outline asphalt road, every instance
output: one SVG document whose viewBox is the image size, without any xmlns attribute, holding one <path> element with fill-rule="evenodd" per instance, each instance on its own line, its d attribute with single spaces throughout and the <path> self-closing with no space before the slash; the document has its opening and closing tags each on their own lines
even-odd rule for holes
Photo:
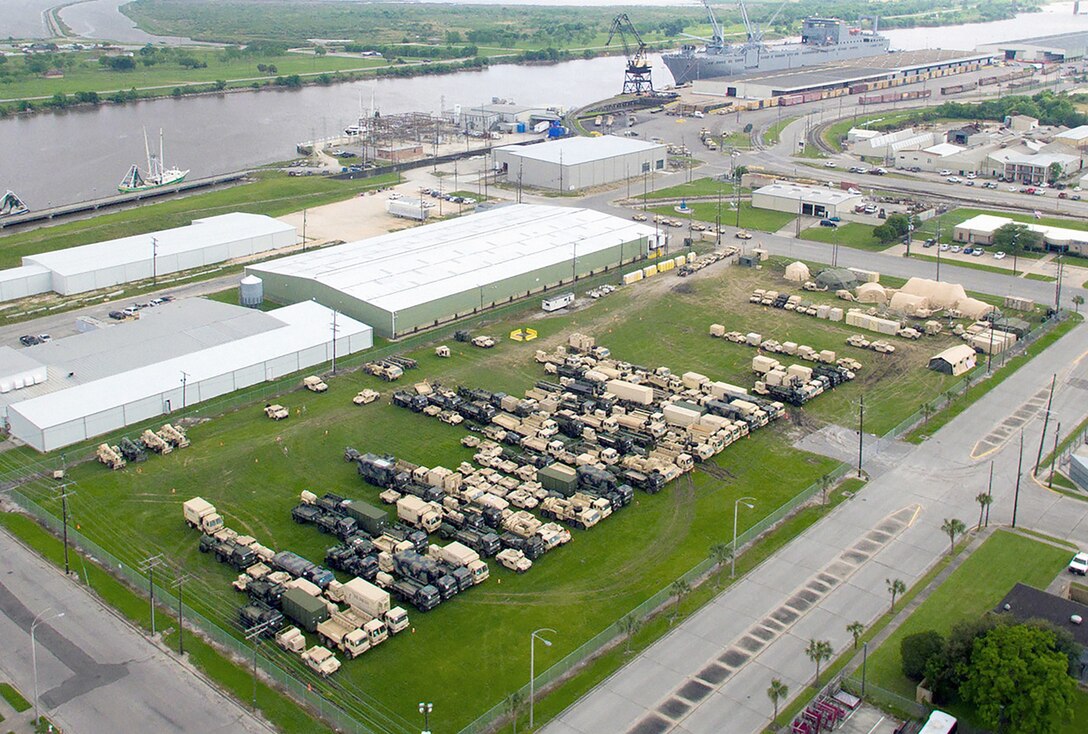
<svg viewBox="0 0 1088 734">
<path fill-rule="evenodd" d="M 1048 491 L 1030 477 L 1052 373 L 1058 381 L 1051 424 L 1076 425 L 1088 411 L 1088 325 L 1081 325 L 1034 360 L 1030 369 L 1019 370 L 919 447 L 888 441 L 867 453 L 865 466 L 874 476 L 864 489 L 586 695 L 544 729 L 549 734 L 594 734 L 601 731 L 651 733 L 762 732 L 772 712 L 765 692 L 772 678 L 780 678 L 796 693 L 813 680 L 814 667 L 803 651 L 810 639 L 828 639 L 838 654 L 853 646 L 845 625 L 857 619 L 868 625 L 888 609 L 886 578 L 901 578 L 911 586 L 948 550 L 949 540 L 939 528 L 945 518 L 958 517 L 971 527 L 977 517 L 976 495 L 986 490 L 991 461 L 995 465 L 991 523 L 1011 523 L 1019 452 L 1019 432 L 1008 427 L 1022 425 L 1027 440 L 1017 524 L 1088 547 L 1088 504 Z M 826 452 L 847 459 L 851 447 L 831 437 Z"/>
<path fill-rule="evenodd" d="M 64 615 L 54 619 L 49 611 L 35 631 L 40 710 L 65 731 L 89 734 L 99 732 L 242 732 L 269 734 L 273 731 L 209 683 L 160 650 L 81 587 L 13 539 L 0 530 L 0 556 L 5 560 L 0 582 L 0 671 L 33 703 L 34 685 L 30 630 L 35 617 L 48 609 Z"/>
</svg>

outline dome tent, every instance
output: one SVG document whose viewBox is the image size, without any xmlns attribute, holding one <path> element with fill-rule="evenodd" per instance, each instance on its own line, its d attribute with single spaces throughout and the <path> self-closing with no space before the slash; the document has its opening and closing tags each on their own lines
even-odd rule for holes
<svg viewBox="0 0 1088 734">
<path fill-rule="evenodd" d="M 888 297 L 884 287 L 877 283 L 864 283 L 857 287 L 856 298 L 859 303 L 868 303 L 882 305 L 887 303 Z"/>
<path fill-rule="evenodd" d="M 792 282 L 802 283 L 811 280 L 811 275 L 808 267 L 804 262 L 796 261 L 787 265 L 785 272 L 785 279 Z"/>
<path fill-rule="evenodd" d="M 856 275 L 849 270 L 842 268 L 829 268 L 819 273 L 816 279 L 818 284 L 831 290 L 851 290 L 858 286 L 858 279 Z"/>
</svg>

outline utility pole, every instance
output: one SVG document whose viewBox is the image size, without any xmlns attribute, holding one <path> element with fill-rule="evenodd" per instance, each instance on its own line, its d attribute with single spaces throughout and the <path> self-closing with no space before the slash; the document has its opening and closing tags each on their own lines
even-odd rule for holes
<svg viewBox="0 0 1088 734">
<path fill-rule="evenodd" d="M 155 600 L 154 593 L 154 569 L 164 563 L 162 554 L 156 554 L 145 559 L 141 565 L 141 570 L 146 571 L 149 577 L 150 607 L 151 631 L 153 637 L 156 633 Z"/>
<path fill-rule="evenodd" d="M 338 331 L 337 318 L 338 312 L 333 309 L 333 317 L 331 325 L 332 336 L 331 345 L 332 349 L 331 362 L 331 370 L 332 374 L 335 374 L 336 366 L 336 342 Z"/>
<path fill-rule="evenodd" d="M 938 215 L 936 225 L 936 230 L 935 235 L 937 251 L 936 260 L 937 258 L 936 279 L 939 283 L 940 280 L 940 264 L 941 260 L 940 255 L 941 250 L 940 241 L 940 235 L 941 215 Z"/>
<path fill-rule="evenodd" d="M 153 283 L 157 284 L 157 240 L 156 236 L 151 238 L 152 243 L 152 247 L 153 255 L 152 259 L 153 277 Z"/>
<path fill-rule="evenodd" d="M 1048 488 L 1051 488 L 1054 474 L 1058 451 L 1061 424 L 1059 420 L 1057 424 L 1054 439 L 1054 447 L 1052 452 L 1050 468 L 1050 473 L 1048 477 Z"/>
<path fill-rule="evenodd" d="M 857 477 L 862 479 L 863 448 L 864 426 L 864 396 L 862 395 L 860 400 L 859 409 L 859 426 L 858 435 L 859 439 L 858 456 L 858 462 Z"/>
<path fill-rule="evenodd" d="M 187 573 L 183 573 L 176 578 L 174 584 L 177 588 L 178 614 L 178 649 L 179 655 L 184 655 L 184 642 L 183 637 L 184 633 L 183 612 L 183 583 L 191 578 L 191 574 Z"/>
<path fill-rule="evenodd" d="M 255 625 L 247 629 L 245 634 L 246 640 L 253 642 L 253 680 L 252 703 L 253 708 L 257 709 L 257 654 L 260 637 L 271 627 L 271 620 Z"/>
<path fill-rule="evenodd" d="M 181 381 L 183 389 L 183 409 L 187 407 L 187 380 L 190 375 L 186 371 L 181 371 Z"/>
<path fill-rule="evenodd" d="M 1052 383 L 1050 389 L 1046 411 L 1044 415 L 1044 422 L 1036 461 L 1033 472 L 1033 476 L 1037 476 L 1041 459 L 1041 455 L 1047 431 L 1049 419 L 1051 411 L 1053 395 L 1056 384 L 1056 372 L 1052 378 Z"/>
<path fill-rule="evenodd" d="M 77 493 L 69 490 L 71 483 L 66 483 L 60 486 L 60 496 L 62 507 L 63 529 L 64 563 L 66 576 L 70 574 L 69 554 L 68 531 L 68 517 L 67 498 Z"/>
<path fill-rule="evenodd" d="M 1014 495 L 1014 505 L 1013 509 L 1011 527 L 1015 529 L 1018 509 L 1018 501 L 1021 481 L 1023 457 L 1023 450 L 1024 438 L 1023 429 L 1020 430 L 1020 438 L 1018 466 Z"/>
<path fill-rule="evenodd" d="M 1064 269 L 1064 263 L 1062 257 L 1063 253 L 1059 252 L 1057 259 L 1057 274 L 1055 290 L 1055 304 L 1054 308 L 1056 312 L 1060 311 L 1060 303 L 1062 280 Z"/>
<path fill-rule="evenodd" d="M 306 240 L 307 217 L 307 209 L 304 208 L 303 213 L 302 238 L 302 250 L 305 251 L 307 239 Z"/>
</svg>

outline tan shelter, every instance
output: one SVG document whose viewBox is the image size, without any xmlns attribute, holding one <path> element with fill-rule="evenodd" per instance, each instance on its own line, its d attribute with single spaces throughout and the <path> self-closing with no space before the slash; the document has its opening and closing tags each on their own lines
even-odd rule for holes
<svg viewBox="0 0 1088 734">
<path fill-rule="evenodd" d="M 923 297 L 927 299 L 932 308 L 955 308 L 958 302 L 967 299 L 967 295 L 961 284 L 941 282 L 912 276 L 900 290 L 901 293 Z"/>
<path fill-rule="evenodd" d="M 882 305 L 886 304 L 888 299 L 887 294 L 883 286 L 878 283 L 872 282 L 867 282 L 862 284 L 857 288 L 856 295 L 856 300 L 861 303 Z"/>
<path fill-rule="evenodd" d="M 785 272 L 785 277 L 787 281 L 802 283 L 811 280 L 811 275 L 808 267 L 804 262 L 796 261 L 787 265 Z"/>
<path fill-rule="evenodd" d="M 909 315 L 915 315 L 922 312 L 928 315 L 929 311 L 929 301 L 927 297 L 910 294 L 901 291 L 894 294 L 891 298 L 889 305 L 890 309 Z"/>
<path fill-rule="evenodd" d="M 976 320 L 982 319 L 988 314 L 995 310 L 994 306 L 977 299 L 966 297 L 956 303 L 955 308 L 969 318 Z"/>
<path fill-rule="evenodd" d="M 976 351 L 971 347 L 965 344 L 951 347 L 939 353 L 929 360 L 929 368 L 937 371 L 956 376 L 966 373 L 976 366 Z"/>
</svg>

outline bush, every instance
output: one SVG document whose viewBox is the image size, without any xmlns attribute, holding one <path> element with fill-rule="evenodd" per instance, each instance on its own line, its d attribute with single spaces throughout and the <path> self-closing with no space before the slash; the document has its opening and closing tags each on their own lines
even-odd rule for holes
<svg viewBox="0 0 1088 734">
<path fill-rule="evenodd" d="M 927 665 L 930 659 L 944 648 L 945 642 L 943 637 L 937 632 L 933 630 L 926 631 L 906 636 L 901 642 L 902 671 L 908 679 L 919 682 L 924 678 Z"/>
</svg>

